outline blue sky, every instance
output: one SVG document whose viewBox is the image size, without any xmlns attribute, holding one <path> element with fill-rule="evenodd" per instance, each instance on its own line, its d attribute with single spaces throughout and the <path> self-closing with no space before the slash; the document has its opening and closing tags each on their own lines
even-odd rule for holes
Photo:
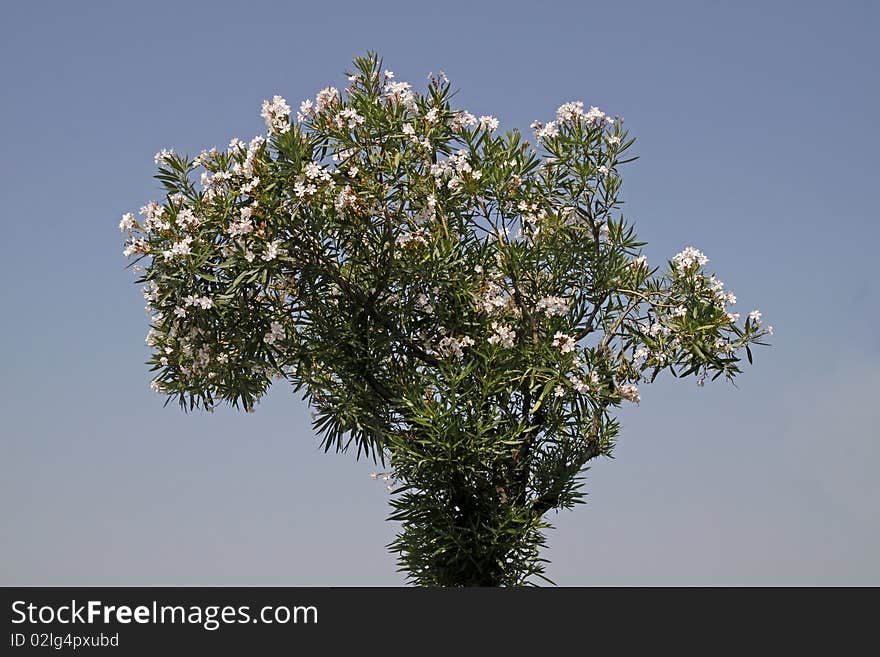
<svg viewBox="0 0 880 657">
<path fill-rule="evenodd" d="M 161 584 L 396 585 L 403 581 L 384 547 L 394 535 L 383 485 L 368 478 L 373 465 L 319 450 L 302 402 L 278 386 L 254 413 L 184 414 L 148 389 L 143 301 L 123 258 L 118 217 L 158 195 L 151 155 L 164 146 L 191 153 L 263 132 L 259 103 L 278 92 L 294 104 L 330 83 L 340 86 L 353 56 L 377 50 L 400 79 L 421 84 L 430 71 L 444 70 L 460 90 L 458 102 L 477 114 L 495 114 L 507 129 L 550 118 L 559 104 L 576 98 L 625 117 L 641 159 L 623 171 L 627 216 L 636 222 L 650 261 L 661 262 L 689 244 L 704 250 L 713 269 L 737 295 L 742 313 L 758 307 L 776 330 L 773 348 L 762 349 L 737 386 L 666 380 L 643 388 L 641 406 L 626 409 L 615 459 L 595 463 L 589 474 L 589 504 L 552 518 L 548 574 L 560 584 L 880 584 L 880 442 L 878 294 L 875 282 L 880 95 L 877 3 L 566 2 L 522 5 L 497 2 L 330 2 L 9 3 L 3 8 L 0 47 L 0 189 L 3 229 L 0 251 L 3 365 L 0 369 L 0 584 Z"/>
</svg>

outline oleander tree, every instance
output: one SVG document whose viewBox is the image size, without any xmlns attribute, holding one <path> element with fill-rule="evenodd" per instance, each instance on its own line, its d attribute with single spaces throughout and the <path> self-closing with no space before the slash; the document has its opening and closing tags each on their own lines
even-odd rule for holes
<svg viewBox="0 0 880 657">
<path fill-rule="evenodd" d="M 743 319 L 729 309 L 736 299 L 705 267 L 708 258 L 690 246 L 659 267 L 647 263 L 632 224 L 621 215 L 619 167 L 634 159 L 622 120 L 575 101 L 560 106 L 553 121 L 533 124 L 534 144 L 516 130 L 501 132 L 494 116 L 476 116 L 453 106 L 451 85 L 444 74 L 431 76 L 423 94 L 398 79 L 372 54 L 356 59 L 344 92 L 327 86 L 294 114 L 280 95 L 262 104 L 268 134 L 190 158 L 165 149 L 155 156 L 165 199 L 124 215 L 120 224 L 152 317 L 148 335 L 155 390 L 190 411 L 224 404 L 250 411 L 275 380 L 288 380 L 313 409 L 313 424 L 325 450 L 352 451 L 381 463 L 400 532 L 390 547 L 412 584 L 435 586 L 524 585 L 544 578 L 542 550 L 549 511 L 570 508 L 584 500 L 583 479 L 589 461 L 611 454 L 619 428 L 614 412 L 624 403 L 639 403 L 641 387 L 665 371 L 679 377 L 731 379 L 740 373 L 741 357 L 773 331 L 755 310 Z"/>
</svg>

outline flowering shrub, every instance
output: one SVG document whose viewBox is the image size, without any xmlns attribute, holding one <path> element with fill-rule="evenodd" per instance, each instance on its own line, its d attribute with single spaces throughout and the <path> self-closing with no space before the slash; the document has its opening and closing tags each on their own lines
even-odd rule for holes
<svg viewBox="0 0 880 657">
<path fill-rule="evenodd" d="M 613 411 L 622 403 L 639 403 L 641 386 L 666 369 L 676 376 L 732 378 L 740 372 L 741 353 L 772 331 L 755 310 L 743 320 L 728 308 L 736 301 L 721 281 L 705 272 L 706 256 L 689 246 L 661 268 L 647 263 L 631 225 L 619 213 L 620 168 L 633 142 L 617 118 L 576 101 L 562 105 L 551 122 L 534 124 L 534 147 L 517 130 L 501 133 L 495 116 L 476 116 L 452 106 L 450 84 L 444 75 L 432 76 L 424 94 L 399 81 L 372 55 L 356 60 L 344 93 L 330 86 L 302 103 L 295 115 L 280 95 L 262 105 L 268 134 L 189 158 L 166 149 L 155 155 L 166 197 L 123 217 L 119 227 L 128 234 L 125 255 L 135 257 L 152 319 L 148 336 L 155 389 L 189 409 L 226 402 L 250 411 L 274 380 L 286 379 L 307 398 L 325 450 L 354 449 L 388 464 L 394 518 L 403 529 L 391 547 L 412 582 L 428 585 L 519 585 L 541 576 L 544 513 L 582 502 L 581 477 L 587 461 L 611 453 L 618 430 Z"/>
</svg>

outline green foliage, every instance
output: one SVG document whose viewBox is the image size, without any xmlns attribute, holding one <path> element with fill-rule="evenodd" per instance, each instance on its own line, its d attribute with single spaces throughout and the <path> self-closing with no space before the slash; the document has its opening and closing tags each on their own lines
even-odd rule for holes
<svg viewBox="0 0 880 657">
<path fill-rule="evenodd" d="M 741 351 L 768 333 L 755 312 L 740 326 L 721 283 L 703 272 L 704 255 L 687 248 L 662 271 L 645 263 L 633 226 L 621 214 L 619 166 L 636 159 L 628 154 L 633 142 L 619 120 L 578 104 L 564 104 L 551 124 L 536 124 L 537 150 L 516 130 L 500 133 L 493 117 L 477 118 L 452 106 L 450 83 L 436 76 L 421 95 L 384 73 L 376 55 L 356 59 L 345 94 L 328 87 L 290 123 L 290 109 L 279 96 L 263 105 L 270 136 L 190 159 L 168 152 L 159 153 L 159 179 L 167 193 L 163 203 L 145 206 L 143 224 L 126 215 L 121 226 L 131 233 L 126 253 L 144 259 L 141 281 L 153 312 L 150 336 L 156 389 L 189 409 L 225 402 L 250 410 L 276 378 L 288 379 L 313 408 L 314 427 L 327 451 L 351 449 L 387 464 L 395 486 L 392 517 L 404 527 L 391 547 L 411 581 L 424 585 L 522 585 L 542 577 L 545 513 L 583 502 L 582 480 L 588 461 L 611 453 L 619 427 L 612 414 L 623 401 L 639 402 L 638 384 L 668 370 L 677 376 L 732 377 L 739 373 Z"/>
</svg>

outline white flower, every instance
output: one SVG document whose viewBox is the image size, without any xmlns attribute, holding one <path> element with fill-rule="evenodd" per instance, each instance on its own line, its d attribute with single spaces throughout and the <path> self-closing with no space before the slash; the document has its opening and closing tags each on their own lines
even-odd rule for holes
<svg viewBox="0 0 880 657">
<path fill-rule="evenodd" d="M 171 226 L 169 222 L 164 220 L 165 208 L 154 201 L 152 201 L 141 207 L 139 213 L 145 217 L 144 228 L 148 231 L 170 230 Z"/>
<path fill-rule="evenodd" d="M 260 178 L 257 176 L 255 176 L 243 185 L 241 187 L 239 191 L 241 195 L 252 195 L 252 192 L 256 189 L 260 182 Z"/>
<path fill-rule="evenodd" d="M 214 307 L 214 301 L 210 297 L 204 296 L 189 295 L 184 300 L 185 307 L 194 306 L 198 306 L 203 309 L 209 309 Z"/>
<path fill-rule="evenodd" d="M 534 129 L 536 137 L 540 139 L 549 139 L 558 135 L 559 133 L 558 125 L 556 121 L 550 121 L 545 125 L 538 122 L 534 122 L 531 127 Z"/>
<path fill-rule="evenodd" d="M 137 223 L 133 214 L 131 212 L 123 214 L 119 224 L 120 231 L 124 231 L 133 229 L 137 227 Z"/>
<path fill-rule="evenodd" d="M 513 347 L 515 342 L 515 331 L 508 325 L 503 325 L 497 322 L 492 322 L 493 334 L 489 337 L 488 342 L 491 344 L 500 344 L 500 346 L 507 348 Z"/>
<path fill-rule="evenodd" d="M 154 283 L 148 283 L 142 290 L 142 292 L 144 299 L 151 303 L 155 303 L 158 299 L 160 294 L 160 288 Z"/>
<path fill-rule="evenodd" d="M 485 115 L 479 118 L 480 127 L 490 132 L 494 132 L 500 125 L 498 119 L 493 116 Z"/>
<path fill-rule="evenodd" d="M 251 233 L 254 228 L 251 218 L 253 212 L 253 208 L 249 206 L 245 206 L 240 209 L 240 220 L 231 222 L 227 231 L 230 237 L 236 237 L 245 235 Z"/>
<path fill-rule="evenodd" d="M 270 330 L 264 335 L 264 340 L 267 344 L 272 345 L 285 338 L 285 331 L 283 326 L 278 321 L 273 321 L 270 326 Z"/>
<path fill-rule="evenodd" d="M 432 70 L 427 76 L 427 78 L 430 82 L 432 86 L 438 86 L 442 83 L 449 84 L 449 79 L 443 71 L 439 71 L 436 75 Z"/>
<path fill-rule="evenodd" d="M 754 310 L 749 313 L 748 317 L 751 321 L 757 324 L 761 324 L 762 313 L 758 310 Z"/>
<path fill-rule="evenodd" d="M 708 258 L 703 253 L 697 249 L 689 246 L 679 253 L 674 256 L 672 261 L 673 265 L 676 269 L 689 269 L 694 265 L 703 266 L 708 262 Z"/>
<path fill-rule="evenodd" d="M 428 234 L 424 229 L 417 229 L 416 231 L 403 233 L 396 238 L 395 245 L 401 249 L 406 248 L 415 248 L 418 246 L 427 246 L 428 242 L 426 238 Z"/>
<path fill-rule="evenodd" d="M 140 253 L 145 254 L 149 252 L 150 246 L 146 239 L 135 239 L 128 243 L 122 254 L 127 257 Z"/>
<path fill-rule="evenodd" d="M 171 249 L 163 251 L 163 256 L 167 259 L 172 259 L 177 257 L 186 256 L 191 254 L 191 243 L 193 238 L 190 236 L 186 236 L 172 245 Z"/>
<path fill-rule="evenodd" d="M 164 149 L 164 148 L 156 153 L 154 157 L 154 163 L 159 164 L 167 161 L 170 157 L 174 155 L 173 149 Z"/>
<path fill-rule="evenodd" d="M 334 151 L 331 155 L 331 159 L 335 162 L 342 162 L 354 157 L 357 155 L 357 150 L 352 148 L 353 149 L 341 149 Z"/>
<path fill-rule="evenodd" d="M 564 388 L 560 385 L 557 385 L 554 389 L 554 394 L 556 397 L 560 397 L 564 396 L 565 392 Z"/>
<path fill-rule="evenodd" d="M 336 116 L 335 120 L 337 127 L 342 128 L 346 126 L 351 129 L 363 124 L 365 120 L 363 116 L 359 115 L 353 108 L 345 108 Z"/>
<path fill-rule="evenodd" d="M 329 172 L 321 166 L 313 162 L 309 162 L 304 169 L 304 173 L 307 179 L 312 180 L 319 180 L 328 181 L 332 178 Z"/>
<path fill-rule="evenodd" d="M 161 335 L 155 328 L 151 327 L 150 328 L 145 339 L 145 343 L 149 346 L 157 346 L 158 342 Z"/>
<path fill-rule="evenodd" d="M 244 163 L 236 163 L 233 169 L 233 173 L 244 176 L 246 178 L 252 178 L 254 175 L 254 169 L 255 161 L 260 149 L 265 142 L 264 138 L 260 136 L 256 136 L 248 144 Z"/>
<path fill-rule="evenodd" d="M 337 102 L 339 98 L 339 93 L 337 89 L 331 86 L 329 86 L 317 93 L 315 106 L 316 111 L 320 112 Z"/>
<path fill-rule="evenodd" d="M 564 298 L 556 296 L 549 296 L 541 299 L 536 303 L 536 311 L 544 313 L 551 316 L 556 315 L 562 316 L 568 313 L 568 303 Z"/>
<path fill-rule="evenodd" d="M 552 345 L 560 349 L 561 353 L 565 354 L 574 351 L 576 343 L 574 338 L 559 331 L 557 331 L 554 336 Z"/>
<path fill-rule="evenodd" d="M 585 394 L 589 392 L 590 386 L 586 383 L 579 377 L 576 375 L 572 374 L 568 376 L 568 377 L 574 388 L 579 394 Z"/>
<path fill-rule="evenodd" d="M 307 99 L 302 101 L 299 108 L 297 115 L 297 121 L 302 122 L 306 120 L 313 112 L 313 105 L 312 101 Z"/>
<path fill-rule="evenodd" d="M 436 213 L 437 201 L 437 197 L 433 194 L 429 194 L 426 199 L 426 206 L 425 211 L 430 217 L 434 217 Z"/>
<path fill-rule="evenodd" d="M 281 240 L 275 240 L 268 243 L 262 256 L 262 260 L 269 262 L 275 259 L 280 255 L 284 255 L 284 250 L 280 248 L 281 244 Z"/>
<path fill-rule="evenodd" d="M 217 149 L 212 147 L 211 149 L 202 150 L 193 160 L 193 165 L 197 167 L 201 166 L 205 166 L 210 163 L 213 163 L 219 153 Z"/>
<path fill-rule="evenodd" d="M 432 125 L 438 122 L 440 111 L 438 107 L 434 107 L 425 114 L 425 120 L 427 124 Z"/>
<path fill-rule="evenodd" d="M 415 303 L 416 307 L 428 314 L 433 313 L 434 309 L 430 302 L 428 297 L 424 293 L 420 293 L 416 298 Z"/>
<path fill-rule="evenodd" d="M 606 117 L 605 113 L 600 110 L 596 107 L 592 106 L 586 114 L 584 114 L 584 119 L 589 123 L 595 126 L 601 124 L 606 121 Z"/>
<path fill-rule="evenodd" d="M 640 401 L 640 395 L 638 387 L 634 385 L 630 384 L 624 384 L 619 387 L 619 392 L 623 398 L 638 404 Z"/>
<path fill-rule="evenodd" d="M 197 217 L 194 214 L 189 208 L 184 208 L 178 212 L 176 218 L 176 223 L 185 229 L 191 229 L 197 227 L 201 224 L 201 220 Z"/>
<path fill-rule="evenodd" d="M 385 98 L 391 102 L 397 103 L 412 110 L 416 109 L 415 97 L 411 89 L 411 85 L 405 82 L 387 82 L 384 88 L 384 92 Z"/>
<path fill-rule="evenodd" d="M 452 118 L 451 123 L 453 130 L 460 132 L 462 129 L 476 125 L 478 121 L 474 115 L 466 111 L 459 111 Z"/>
<path fill-rule="evenodd" d="M 714 276 L 705 279 L 708 283 L 710 292 L 715 296 L 715 305 L 722 310 L 724 310 L 725 306 L 735 304 L 737 300 L 736 296 L 731 292 L 724 292 L 724 283 Z"/>
<path fill-rule="evenodd" d="M 336 198 L 334 202 L 334 207 L 340 212 L 355 205 L 357 201 L 357 196 L 349 185 L 345 185 Z"/>
<path fill-rule="evenodd" d="M 575 121 L 584 115 L 583 105 L 583 101 L 567 102 L 557 109 L 557 120 L 561 123 Z"/>
<path fill-rule="evenodd" d="M 440 340 L 438 348 L 438 352 L 441 356 L 448 357 L 454 357 L 459 358 L 463 357 L 463 349 L 473 345 L 475 343 L 473 339 L 468 336 L 464 336 L 457 338 L 448 335 Z"/>
<path fill-rule="evenodd" d="M 609 146 L 618 146 L 621 142 L 621 137 L 616 135 L 606 135 L 605 139 Z"/>
<path fill-rule="evenodd" d="M 288 132 L 290 128 L 289 119 L 291 109 L 284 98 L 276 94 L 271 101 L 267 100 L 263 102 L 262 106 L 261 115 L 264 119 L 267 126 L 271 132 L 280 133 L 284 133 Z"/>
<path fill-rule="evenodd" d="M 294 191 L 298 198 L 303 198 L 307 196 L 313 195 L 317 193 L 317 187 L 311 184 L 307 185 L 301 180 L 297 180 L 294 184 Z"/>
<path fill-rule="evenodd" d="M 488 314 L 496 313 L 505 310 L 512 304 L 512 300 L 505 295 L 501 287 L 496 282 L 488 281 L 487 288 L 482 298 L 478 303 L 479 307 Z"/>
<path fill-rule="evenodd" d="M 724 353 L 728 353 L 728 352 L 732 351 L 732 346 L 728 341 L 723 338 L 719 338 L 715 340 L 714 345 L 716 349 Z"/>
<path fill-rule="evenodd" d="M 225 184 L 233 178 L 232 173 L 225 171 L 218 171 L 212 175 L 203 172 L 200 179 L 204 189 L 203 196 L 206 201 L 210 201 L 223 191 Z"/>
</svg>

